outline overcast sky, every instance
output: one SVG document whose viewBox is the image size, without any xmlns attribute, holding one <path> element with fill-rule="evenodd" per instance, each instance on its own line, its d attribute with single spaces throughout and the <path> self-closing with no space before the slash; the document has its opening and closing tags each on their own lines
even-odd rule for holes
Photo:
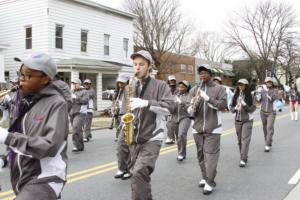
<svg viewBox="0 0 300 200">
<path fill-rule="evenodd" d="M 215 31 L 222 34 L 224 28 L 224 24 L 232 15 L 234 11 L 238 11 L 246 6 L 251 7 L 255 6 L 257 2 L 262 1 L 267 1 L 265 0 L 179 0 L 181 6 L 181 10 L 185 17 L 194 22 L 195 26 L 200 30 L 205 31 Z M 122 9 L 123 0 L 92 0 L 104 5 L 119 9 Z M 292 4 L 294 9 L 295 9 L 296 13 L 300 14 L 300 0 L 272 0 L 275 1 L 283 1 Z"/>
</svg>

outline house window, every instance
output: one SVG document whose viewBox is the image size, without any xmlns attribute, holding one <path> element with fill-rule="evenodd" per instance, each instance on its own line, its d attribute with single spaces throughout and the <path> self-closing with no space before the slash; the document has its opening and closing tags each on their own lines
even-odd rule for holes
<svg viewBox="0 0 300 200">
<path fill-rule="evenodd" d="M 128 56 L 128 43 L 129 39 L 125 38 L 123 38 L 123 45 L 124 57 L 127 58 Z"/>
<path fill-rule="evenodd" d="M 26 28 L 25 26 L 25 48 L 28 49 L 32 49 L 32 28 L 31 26 L 27 26 Z"/>
<path fill-rule="evenodd" d="M 86 30 L 81 30 L 81 52 L 87 52 L 87 47 L 88 35 L 88 31 Z"/>
<path fill-rule="evenodd" d="M 60 25 L 56 24 L 55 39 L 55 48 L 59 49 L 63 49 L 63 25 Z"/>
<path fill-rule="evenodd" d="M 106 34 L 104 34 L 104 55 L 109 56 L 109 52 L 110 54 L 109 49 L 109 43 L 110 35 Z"/>
<path fill-rule="evenodd" d="M 186 65 L 185 64 L 181 64 L 180 67 L 180 72 L 182 73 L 186 73 Z"/>
<path fill-rule="evenodd" d="M 193 71 L 194 67 L 192 65 L 188 65 L 188 72 L 189 74 L 193 74 L 194 70 Z"/>
</svg>

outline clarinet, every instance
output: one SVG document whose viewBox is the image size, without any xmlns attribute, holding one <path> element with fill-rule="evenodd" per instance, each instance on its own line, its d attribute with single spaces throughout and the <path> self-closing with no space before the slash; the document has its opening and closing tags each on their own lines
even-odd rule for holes
<svg viewBox="0 0 300 200">
<path fill-rule="evenodd" d="M 199 87 L 197 88 L 196 95 L 194 97 L 194 102 L 193 100 L 191 104 L 192 108 L 192 113 L 190 114 L 190 118 L 193 119 L 195 118 L 196 109 L 199 102 L 201 98 L 201 89 L 203 85 L 203 80 L 201 80 L 199 84 Z"/>
</svg>

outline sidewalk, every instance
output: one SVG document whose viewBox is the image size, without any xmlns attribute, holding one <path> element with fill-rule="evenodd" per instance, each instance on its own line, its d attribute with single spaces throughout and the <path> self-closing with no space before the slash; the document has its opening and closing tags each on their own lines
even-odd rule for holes
<svg viewBox="0 0 300 200">
<path fill-rule="evenodd" d="M 299 200 L 300 198 L 300 184 L 298 183 L 290 192 L 284 199 L 285 200 Z"/>
</svg>

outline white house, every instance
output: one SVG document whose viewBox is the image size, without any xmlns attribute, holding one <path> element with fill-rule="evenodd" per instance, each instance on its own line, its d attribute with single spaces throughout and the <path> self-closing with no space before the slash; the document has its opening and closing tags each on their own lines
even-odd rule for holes
<svg viewBox="0 0 300 200">
<path fill-rule="evenodd" d="M 93 85 L 97 92 L 98 106 L 99 111 L 111 103 L 102 96 L 102 91 L 114 88 L 117 75 L 121 72 L 128 73 L 133 72 L 130 56 L 133 51 L 133 35 L 134 31 L 133 22 L 135 15 L 95 3 L 88 0 L 7 0 L 0 3 L 0 42 L 11 45 L 9 49 L 4 50 L 5 56 L 4 63 L 6 75 L 10 78 L 16 77 L 16 71 L 20 68 L 19 63 L 13 61 L 13 57 L 23 57 L 35 51 L 50 53 L 56 61 L 59 68 L 59 73 L 63 76 L 65 81 L 70 82 L 72 78 L 78 77 L 82 80 L 88 78 L 92 80 Z"/>
</svg>

